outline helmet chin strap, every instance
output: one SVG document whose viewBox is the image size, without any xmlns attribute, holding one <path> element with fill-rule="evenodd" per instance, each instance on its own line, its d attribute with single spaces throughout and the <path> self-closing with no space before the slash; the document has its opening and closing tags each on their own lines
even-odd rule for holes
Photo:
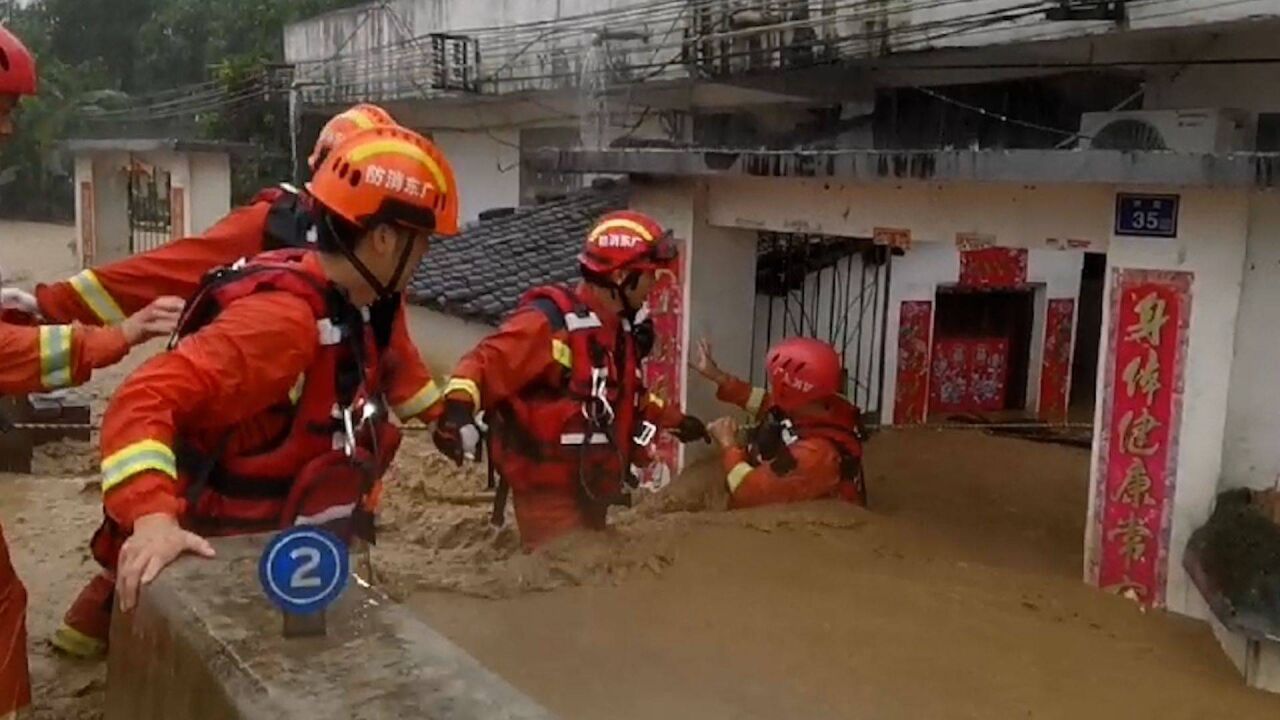
<svg viewBox="0 0 1280 720">
<path fill-rule="evenodd" d="M 395 288 L 399 283 L 407 267 L 412 250 L 412 242 L 406 242 L 402 244 L 395 271 L 389 285 L 379 280 L 366 264 L 357 257 L 353 249 L 343 242 L 337 241 L 334 244 L 342 255 L 348 260 L 380 300 L 396 294 Z M 332 219 L 326 214 L 325 222 L 331 235 L 337 240 L 337 233 L 332 223 Z"/>
</svg>

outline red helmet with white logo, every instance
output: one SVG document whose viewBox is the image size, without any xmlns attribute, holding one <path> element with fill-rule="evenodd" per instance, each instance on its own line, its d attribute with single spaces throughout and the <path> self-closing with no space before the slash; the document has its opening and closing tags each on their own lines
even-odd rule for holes
<svg viewBox="0 0 1280 720">
<path fill-rule="evenodd" d="M 773 402 L 784 411 L 792 411 L 812 402 L 825 399 L 839 393 L 842 373 L 840 358 L 832 346 L 824 342 L 810 338 L 790 338 L 779 343 L 770 349 L 766 358 L 766 370 Z"/>
<path fill-rule="evenodd" d="M 579 260 L 584 270 L 601 275 L 605 275 L 620 270 L 652 270 L 664 267 L 676 258 L 677 250 L 669 231 L 664 229 L 657 221 L 643 213 L 627 210 L 608 213 L 599 220 L 589 234 Z"/>
<path fill-rule="evenodd" d="M 6 29 L 0 26 L 0 94 L 27 95 L 35 95 L 37 86 L 37 80 L 35 62 L 31 54 L 22 41 Z"/>
</svg>

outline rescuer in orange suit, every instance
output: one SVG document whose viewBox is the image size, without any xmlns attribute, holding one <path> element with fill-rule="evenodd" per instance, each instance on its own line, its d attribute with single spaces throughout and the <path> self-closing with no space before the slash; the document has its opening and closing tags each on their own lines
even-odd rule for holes
<svg viewBox="0 0 1280 720">
<path fill-rule="evenodd" d="M 836 497 L 862 506 L 867 501 L 861 466 L 862 450 L 859 410 L 839 393 L 842 375 L 839 356 L 829 344 L 810 338 L 790 338 L 769 349 L 765 366 L 770 389 L 757 388 L 719 368 L 705 339 L 700 342 L 691 366 L 718 386 L 717 398 L 747 410 L 757 423 L 747 443 L 740 442 L 738 421 L 726 416 L 711 423 L 707 432 L 721 449 L 732 509 Z"/>
<path fill-rule="evenodd" d="M 309 186 L 317 236 L 315 250 L 287 249 L 262 254 L 243 266 L 214 273 L 189 303 L 175 348 L 144 365 L 119 388 L 104 416 L 101 443 L 105 520 L 92 542 L 93 555 L 115 577 L 115 596 L 124 612 L 133 609 L 140 589 L 183 552 L 213 555 L 204 537 L 269 530 L 293 524 L 337 523 L 340 533 L 365 535 L 372 530 L 372 502 L 378 481 L 399 446 L 399 431 L 381 413 L 386 352 L 401 293 L 434 235 L 456 235 L 458 191 L 450 164 L 429 141 L 402 127 L 367 129 L 348 138 L 322 163 Z M 109 631 L 110 608 L 98 606 L 97 641 Z"/>
<path fill-rule="evenodd" d="M 5 289 L 0 277 L 0 385 L 0 394 L 22 394 L 66 387 L 87 381 L 92 370 L 110 365 L 122 359 L 131 346 L 155 336 L 170 333 L 183 306 L 180 298 L 161 298 L 122 322 L 118 328 L 103 329 L 76 325 L 41 325 L 24 293 Z M 9 720 L 30 703 L 31 694 L 27 662 L 25 616 L 27 593 L 14 568 L 0 527 L 0 720 Z M 0 26 L 0 139 L 6 139 L 14 133 L 13 112 L 22 96 L 35 94 L 37 82 L 34 59 L 22 41 Z"/>
<path fill-rule="evenodd" d="M 676 258 L 670 235 L 655 220 L 639 212 L 621 211 L 605 215 L 591 231 L 579 259 L 584 282 L 575 287 L 542 286 L 525 294 L 518 309 L 491 335 L 463 357 L 446 386 L 444 408 L 433 438 L 438 448 L 457 463 L 476 457 L 482 425 L 488 425 L 490 459 L 500 479 L 493 521 L 501 524 L 508 487 L 513 498 L 516 520 L 523 544 L 530 550 L 575 529 L 604 529 L 609 505 L 626 504 L 640 468 L 651 462 L 652 442 L 659 429 L 672 429 L 683 442 L 706 437 L 702 422 L 643 389 L 639 366 L 645 344 L 635 320 L 653 285 L 656 272 Z"/>
<path fill-rule="evenodd" d="M 111 324 L 161 292 L 191 298 L 207 272 L 266 251 L 292 247 L 313 247 L 315 232 L 308 193 L 282 186 L 261 191 L 249 204 L 233 211 L 200 236 L 181 239 L 140 255 L 79 273 L 68 281 L 38 286 L 34 297 L 41 313 L 49 317 L 98 324 Z M 439 390 L 413 342 L 402 311 L 395 315 L 390 346 L 382 356 L 387 398 L 395 415 L 403 421 L 417 418 L 427 424 L 438 410 Z M 52 639 L 53 646 L 71 655 L 88 658 L 103 654 L 115 582 L 109 573 L 102 573 L 81 592 Z M 333 117 L 324 127 L 307 162 L 314 172 L 336 146 L 352 134 L 375 127 L 397 127 L 393 119 L 383 108 L 363 103 Z"/>
</svg>

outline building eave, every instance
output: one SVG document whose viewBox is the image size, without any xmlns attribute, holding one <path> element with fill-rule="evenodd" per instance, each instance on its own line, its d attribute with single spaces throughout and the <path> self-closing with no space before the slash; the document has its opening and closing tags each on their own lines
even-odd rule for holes
<svg viewBox="0 0 1280 720">
<path fill-rule="evenodd" d="M 61 147 L 74 154 L 86 154 L 116 152 L 142 153 L 163 151 L 199 153 L 225 153 L 231 155 L 246 155 L 254 151 L 254 146 L 248 143 L 196 140 L 186 140 L 174 138 L 73 138 L 62 142 Z"/>
<path fill-rule="evenodd" d="M 621 174 L 678 177 L 741 176 L 826 179 L 851 182 L 937 182 L 1140 185 L 1261 189 L 1280 187 L 1280 153 L 1192 154 L 1188 153 L 1087 150 L 821 150 L 778 151 L 644 148 L 600 150 L 538 150 L 531 153 L 528 161 L 534 169 L 553 172 Z"/>
</svg>

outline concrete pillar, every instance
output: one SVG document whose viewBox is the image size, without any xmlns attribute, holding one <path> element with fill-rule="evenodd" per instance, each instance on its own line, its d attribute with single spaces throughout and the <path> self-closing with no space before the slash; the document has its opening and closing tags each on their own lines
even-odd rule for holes
<svg viewBox="0 0 1280 720">
<path fill-rule="evenodd" d="M 1276 360 L 1280 355 L 1280 333 L 1275 332 L 1275 309 L 1280 306 L 1280 196 L 1258 193 L 1249 198 L 1249 231 L 1238 320 L 1236 326 L 1234 354 L 1223 455 L 1222 489 L 1245 487 L 1260 489 L 1273 486 L 1280 477 L 1280 390 Z"/>
<path fill-rule="evenodd" d="M 231 207 L 231 180 L 229 156 L 224 153 L 194 153 L 189 155 L 190 177 L 190 187 L 187 193 L 190 210 L 187 216 L 188 220 L 184 235 L 200 234 L 217 222 L 229 212 Z"/>
<path fill-rule="evenodd" d="M 121 259 L 130 255 L 129 240 L 128 197 L 128 176 L 126 170 L 129 160 L 128 154 L 121 152 L 93 154 L 93 186 L 95 191 L 94 206 L 96 218 L 95 231 L 97 243 L 94 263 L 101 264 Z"/>
<path fill-rule="evenodd" d="M 1102 325 L 1102 353 L 1108 353 L 1114 307 L 1113 288 L 1115 271 L 1120 268 L 1185 271 L 1193 274 L 1185 357 L 1181 386 L 1181 413 L 1177 436 L 1173 505 L 1167 544 L 1165 597 L 1168 610 L 1203 618 L 1207 610 L 1183 568 L 1182 559 L 1189 535 L 1209 518 L 1218 487 L 1222 467 L 1228 400 L 1249 223 L 1249 197 L 1243 192 L 1165 189 L 1152 192 L 1181 192 L 1182 202 L 1177 239 L 1113 237 L 1110 244 L 1105 309 Z M 1093 467 L 1085 552 L 1087 577 L 1098 556 L 1101 540 L 1096 522 L 1099 509 L 1100 437 L 1116 443 L 1117 428 L 1103 426 L 1109 370 L 1106 362 L 1100 362 Z"/>
<path fill-rule="evenodd" d="M 714 346 L 717 358 L 725 370 L 749 379 L 755 285 L 756 236 L 753 231 L 709 225 L 706 184 L 700 181 L 682 180 L 648 184 L 637 183 L 632 191 L 631 207 L 650 214 L 669 227 L 683 243 L 685 275 L 685 336 L 683 344 L 686 359 L 699 338 L 706 336 Z M 732 409 L 715 399 L 715 387 L 695 373 L 686 370 L 683 401 L 688 411 L 708 420 L 729 413 Z M 707 445 L 696 443 L 685 447 L 690 453 L 707 453 Z M 696 460 L 695 455 L 686 455 L 686 462 Z"/>
<path fill-rule="evenodd" d="M 281 636 L 281 616 L 258 589 L 257 566 L 267 535 L 215 540 L 218 556 L 211 560 L 183 557 L 143 591 L 140 605 L 129 615 L 115 614 L 111 630 L 106 706 L 106 720 L 334 720 L 357 718 L 399 718 L 549 720 L 553 716 L 391 600 L 353 581 L 341 599 L 328 612 L 328 636 L 287 640 Z"/>
</svg>

